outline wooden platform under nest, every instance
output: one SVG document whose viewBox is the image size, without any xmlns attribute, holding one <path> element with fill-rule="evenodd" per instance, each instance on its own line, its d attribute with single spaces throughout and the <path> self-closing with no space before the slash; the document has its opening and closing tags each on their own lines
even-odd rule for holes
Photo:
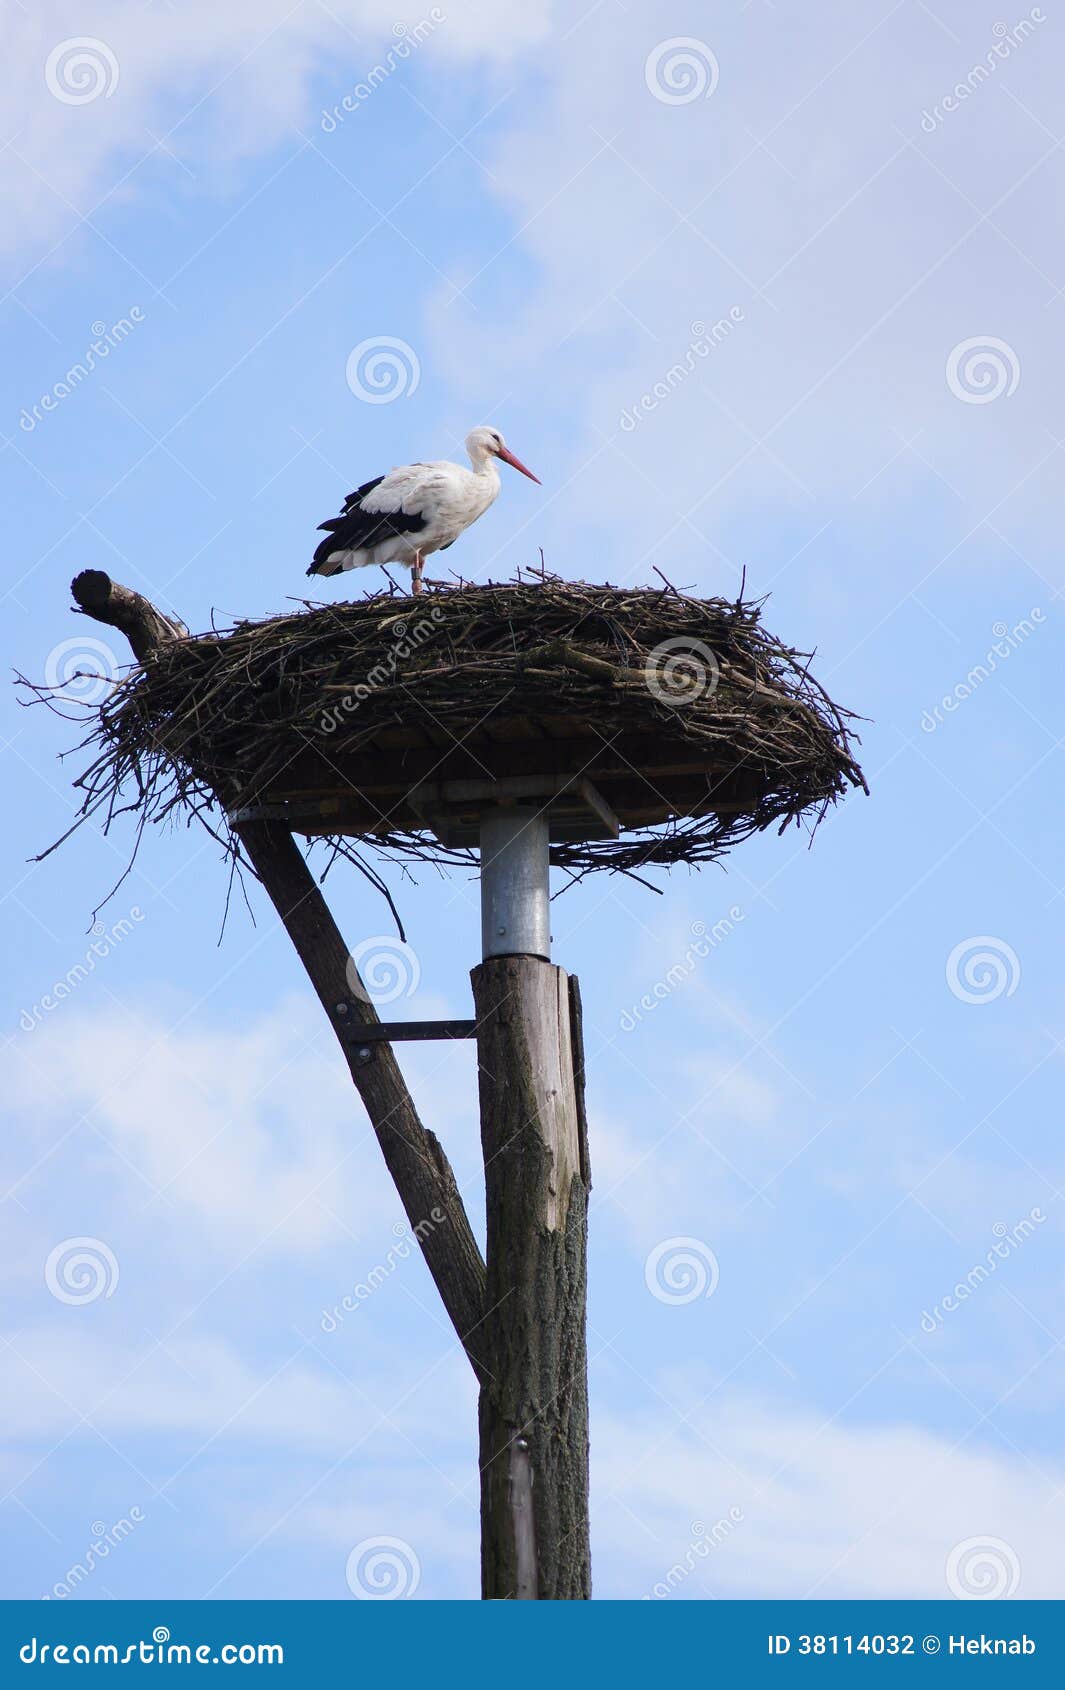
<svg viewBox="0 0 1065 1690">
<path fill-rule="evenodd" d="M 588 585 L 545 576 L 511 583 L 460 587 L 413 599 L 377 596 L 195 636 L 169 638 L 103 702 L 89 738 L 98 755 L 80 782 L 86 811 L 132 807 L 151 820 L 186 805 L 206 819 L 220 797 L 230 822 L 277 817 L 303 834 L 366 841 L 388 856 L 465 861 L 484 808 L 500 804 L 549 808 L 553 860 L 581 870 L 709 860 L 757 830 L 817 814 L 865 780 L 853 755 L 852 715 L 834 704 L 810 674 L 808 659 L 766 633 L 756 602 L 693 599 L 676 591 Z"/>
</svg>

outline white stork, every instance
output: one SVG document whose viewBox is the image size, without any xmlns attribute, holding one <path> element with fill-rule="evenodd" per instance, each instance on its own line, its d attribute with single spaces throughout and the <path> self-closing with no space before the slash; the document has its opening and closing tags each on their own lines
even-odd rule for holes
<svg viewBox="0 0 1065 1690">
<path fill-rule="evenodd" d="M 396 562 L 412 569 L 412 592 L 421 594 L 424 559 L 427 554 L 447 548 L 495 501 L 501 486 L 495 459 L 501 459 L 540 485 L 537 477 L 508 449 L 499 431 L 482 426 L 474 428 L 464 441 L 472 465 L 469 469 L 445 460 L 399 466 L 348 494 L 341 515 L 320 525 L 328 537 L 318 546 L 307 574 L 331 576 L 350 569 Z"/>
</svg>

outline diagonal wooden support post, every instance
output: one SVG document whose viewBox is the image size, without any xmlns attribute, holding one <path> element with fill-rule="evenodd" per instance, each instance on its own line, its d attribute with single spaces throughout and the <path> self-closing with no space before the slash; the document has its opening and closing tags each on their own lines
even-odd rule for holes
<svg viewBox="0 0 1065 1690">
<path fill-rule="evenodd" d="M 435 1135 L 423 1126 L 389 1045 L 375 1044 L 370 1062 L 358 1062 L 354 1038 L 360 1021 L 376 1025 L 379 1020 L 333 917 L 288 829 L 275 822 L 248 822 L 237 830 L 244 852 L 271 899 L 339 1039 L 355 1085 L 364 1104 L 406 1212 L 450 1318 L 479 1379 L 487 1377 L 483 1354 L 485 1267 L 446 1154 Z M 147 662 L 166 641 L 184 636 L 186 630 L 176 619 L 162 615 L 142 594 L 113 582 L 103 571 L 87 570 L 75 578 L 70 589 L 82 612 L 124 632 L 138 661 Z"/>
<path fill-rule="evenodd" d="M 356 1060 L 358 1021 L 376 1025 L 379 1019 L 354 971 L 354 963 L 325 901 L 287 827 L 276 822 L 246 822 L 237 829 L 245 853 L 275 907 L 344 1050 L 353 1082 L 361 1097 L 407 1215 L 448 1314 L 480 1379 L 488 1376 L 482 1352 L 485 1270 L 449 1161 L 437 1137 L 422 1124 L 389 1044 L 374 1042 L 368 1062 Z"/>
</svg>

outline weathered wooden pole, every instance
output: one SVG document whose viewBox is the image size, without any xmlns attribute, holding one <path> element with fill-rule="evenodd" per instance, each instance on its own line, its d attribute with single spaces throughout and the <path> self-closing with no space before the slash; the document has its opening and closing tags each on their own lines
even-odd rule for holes
<svg viewBox="0 0 1065 1690">
<path fill-rule="evenodd" d="M 479 1406 L 483 1598 L 568 1601 L 590 1597 L 586 1327 L 586 1266 L 589 1169 L 583 1097 L 583 1056 L 577 983 L 549 961 L 548 892 L 548 834 L 546 816 L 517 812 L 486 816 L 481 827 L 482 924 L 484 959 L 472 976 L 477 1025 L 482 1144 L 486 1178 L 487 1272 L 484 1338 L 491 1369 L 482 1381 Z"/>
</svg>

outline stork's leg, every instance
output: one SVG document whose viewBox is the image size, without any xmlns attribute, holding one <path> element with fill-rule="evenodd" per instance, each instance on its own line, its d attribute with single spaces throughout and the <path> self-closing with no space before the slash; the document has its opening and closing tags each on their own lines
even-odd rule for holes
<svg viewBox="0 0 1065 1690">
<path fill-rule="evenodd" d="M 424 560 L 419 550 L 416 554 L 412 570 L 412 591 L 415 596 L 420 595 L 423 591 L 422 573 L 424 566 Z"/>
</svg>

